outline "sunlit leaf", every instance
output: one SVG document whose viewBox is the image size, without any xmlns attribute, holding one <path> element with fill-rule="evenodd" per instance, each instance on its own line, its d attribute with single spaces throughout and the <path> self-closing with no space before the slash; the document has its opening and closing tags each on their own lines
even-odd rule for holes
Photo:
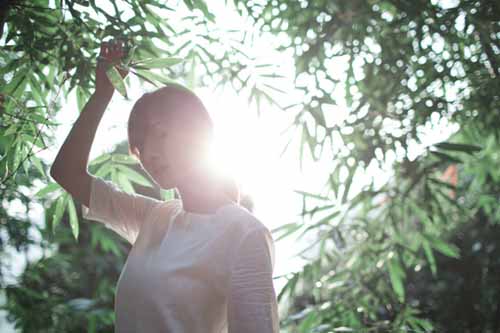
<svg viewBox="0 0 500 333">
<path fill-rule="evenodd" d="M 109 66 L 109 67 L 106 71 L 107 76 L 110 81 L 118 92 L 123 96 L 128 99 L 126 86 L 123 79 L 118 70 L 115 66 Z"/>
<path fill-rule="evenodd" d="M 148 187 L 154 186 L 150 183 L 150 181 L 136 171 L 130 168 L 123 165 L 116 165 L 117 169 L 124 173 L 128 179 L 140 185 Z"/>
<path fill-rule="evenodd" d="M 117 174 L 119 186 L 120 185 L 122 187 L 125 192 L 131 194 L 135 192 L 135 191 L 130 181 L 127 176 L 122 173 Z"/>
<path fill-rule="evenodd" d="M 104 153 L 90 162 L 89 165 L 95 165 L 106 161 L 110 159 L 111 158 L 111 154 L 109 153 Z"/>
<path fill-rule="evenodd" d="M 41 198 L 54 191 L 62 189 L 58 183 L 49 183 L 49 184 L 40 190 L 35 194 L 36 197 Z"/>
<path fill-rule="evenodd" d="M 131 64 L 132 69 L 133 68 L 142 69 L 163 68 L 168 67 L 175 65 L 184 61 L 184 59 L 180 58 L 170 57 L 172 58 L 161 58 L 147 59 L 136 62 Z"/>
<path fill-rule="evenodd" d="M 34 156 L 32 156 L 31 160 L 36 169 L 40 172 L 41 176 L 45 177 L 46 176 L 44 168 L 41 161 L 38 157 Z"/>
<path fill-rule="evenodd" d="M 61 196 L 57 199 L 56 204 L 55 210 L 52 219 L 52 231 L 54 234 L 56 228 L 60 222 L 65 210 L 67 198 L 67 194 Z"/>
<path fill-rule="evenodd" d="M 68 197 L 67 205 L 68 209 L 70 226 L 71 226 L 71 230 L 73 235 L 76 240 L 78 239 L 79 228 L 78 219 L 76 211 L 76 208 L 73 199 L 70 197 Z"/>
<path fill-rule="evenodd" d="M 132 157 L 133 156 L 122 154 L 113 154 L 111 158 L 112 161 L 114 162 L 126 164 L 137 164 L 137 160 Z"/>
</svg>

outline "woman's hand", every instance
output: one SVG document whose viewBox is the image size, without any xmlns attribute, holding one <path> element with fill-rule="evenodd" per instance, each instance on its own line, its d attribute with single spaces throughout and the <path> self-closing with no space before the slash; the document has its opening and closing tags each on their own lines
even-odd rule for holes
<svg viewBox="0 0 500 333">
<path fill-rule="evenodd" d="M 106 71 L 110 66 L 115 65 L 121 66 L 121 61 L 124 55 L 123 46 L 121 41 L 112 40 L 109 42 L 101 42 L 100 53 L 98 59 L 96 73 L 96 93 L 103 93 L 112 94 L 114 90 L 114 87 L 108 78 Z M 125 68 L 119 68 L 118 70 L 122 78 L 126 76 L 128 72 Z"/>
</svg>

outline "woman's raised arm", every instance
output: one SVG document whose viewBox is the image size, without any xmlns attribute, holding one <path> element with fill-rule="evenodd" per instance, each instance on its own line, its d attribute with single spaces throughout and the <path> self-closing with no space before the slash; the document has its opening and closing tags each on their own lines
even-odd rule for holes
<svg viewBox="0 0 500 333">
<path fill-rule="evenodd" d="M 112 42 L 110 43 L 102 42 L 96 72 L 96 80 L 95 91 L 86 104 L 73 126 L 58 153 L 50 169 L 50 174 L 54 180 L 58 183 L 78 201 L 87 206 L 89 203 L 92 176 L 88 172 L 87 167 L 89 155 L 98 125 L 106 108 L 111 100 L 114 90 L 113 86 L 106 76 L 106 61 L 114 62 L 119 61 L 123 55 L 123 48 L 121 44 Z"/>
</svg>

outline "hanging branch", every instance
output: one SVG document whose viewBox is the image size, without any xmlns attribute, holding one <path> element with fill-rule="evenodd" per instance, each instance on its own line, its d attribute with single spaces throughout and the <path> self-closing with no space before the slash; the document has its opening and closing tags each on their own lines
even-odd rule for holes
<svg viewBox="0 0 500 333">
<path fill-rule="evenodd" d="M 61 92 L 62 88 L 68 79 L 70 77 L 65 75 L 63 81 L 62 81 L 56 94 L 51 101 L 47 110 L 47 113 L 43 123 L 42 123 L 35 136 L 33 141 L 33 145 L 30 148 L 28 153 L 19 163 L 14 170 L 3 179 L 1 185 L 5 186 L 6 183 L 16 175 L 18 171 L 21 167 L 30 157 L 35 155 L 40 152 L 48 148 L 47 146 L 44 147 L 33 153 L 34 144 L 38 139 L 41 135 L 43 127 L 47 124 L 50 115 L 50 111 L 53 107 Z"/>
</svg>

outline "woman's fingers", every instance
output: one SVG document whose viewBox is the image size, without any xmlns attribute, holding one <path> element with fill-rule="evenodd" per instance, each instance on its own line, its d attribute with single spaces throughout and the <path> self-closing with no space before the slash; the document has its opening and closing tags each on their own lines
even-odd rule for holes
<svg viewBox="0 0 500 333">
<path fill-rule="evenodd" d="M 100 52 L 99 56 L 107 60 L 112 61 L 118 61 L 123 57 L 124 53 L 123 46 L 123 42 L 120 40 L 113 40 L 113 39 L 108 42 L 103 42 L 101 43 Z"/>
<path fill-rule="evenodd" d="M 101 45 L 100 52 L 100 56 L 102 57 L 107 58 L 108 54 L 108 42 L 102 42 Z"/>
<path fill-rule="evenodd" d="M 114 60 L 120 60 L 123 55 L 123 49 L 122 42 L 119 40 L 112 40 L 111 44 L 110 45 L 110 58 L 112 58 Z"/>
</svg>

